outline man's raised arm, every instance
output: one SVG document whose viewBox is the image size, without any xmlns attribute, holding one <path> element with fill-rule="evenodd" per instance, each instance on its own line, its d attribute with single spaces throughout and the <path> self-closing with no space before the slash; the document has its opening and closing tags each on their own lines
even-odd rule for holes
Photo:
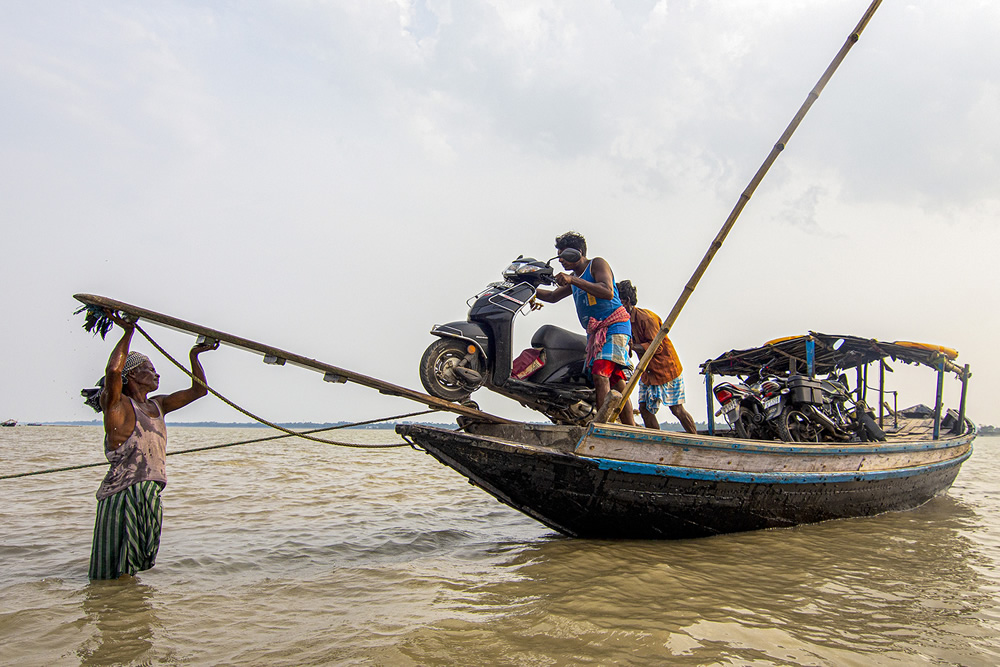
<svg viewBox="0 0 1000 667">
<path fill-rule="evenodd" d="M 179 409 L 204 396 L 209 392 L 206 388 L 207 382 L 204 370 L 198 357 L 199 354 L 205 351 L 217 349 L 219 345 L 218 340 L 194 345 L 191 349 L 189 355 L 192 373 L 197 378 L 203 383 L 193 379 L 191 387 L 165 396 L 161 399 L 164 414 Z"/>
</svg>

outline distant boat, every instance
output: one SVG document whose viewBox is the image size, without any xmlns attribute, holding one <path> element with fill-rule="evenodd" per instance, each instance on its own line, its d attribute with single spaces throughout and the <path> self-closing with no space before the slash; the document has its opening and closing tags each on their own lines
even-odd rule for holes
<svg viewBox="0 0 1000 667">
<path fill-rule="evenodd" d="M 0 426 L 7 427 L 12 427 L 16 426 L 18 422 L 12 418 L 0 423 Z"/>
</svg>

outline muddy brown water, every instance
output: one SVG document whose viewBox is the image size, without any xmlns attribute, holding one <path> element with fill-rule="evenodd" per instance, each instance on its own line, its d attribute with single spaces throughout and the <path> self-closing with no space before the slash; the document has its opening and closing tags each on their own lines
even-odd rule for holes
<svg viewBox="0 0 1000 667">
<path fill-rule="evenodd" d="M 1000 664 L 1000 438 L 982 437 L 949 493 L 913 511 L 792 528 L 673 542 L 596 541 L 567 539 L 498 502 L 422 452 L 410 449 L 360 450 L 286 440 L 169 457 L 162 542 L 156 567 L 127 582 L 87 582 L 87 566 L 100 468 L 0 481 L 0 664 L 498 665 L 641 664 L 704 665 L 825 665 Z M 99 460 L 101 431 L 95 427 L 18 427 L 0 430 L 0 475 Z M 169 448 L 177 449 L 263 437 L 265 430 L 172 427 Z M 393 443 L 392 431 L 339 431 L 334 438 Z"/>
</svg>

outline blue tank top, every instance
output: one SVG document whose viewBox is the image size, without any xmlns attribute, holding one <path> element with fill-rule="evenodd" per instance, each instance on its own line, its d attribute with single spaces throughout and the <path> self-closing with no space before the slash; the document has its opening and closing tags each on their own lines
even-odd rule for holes
<svg viewBox="0 0 1000 667">
<path fill-rule="evenodd" d="M 590 319 L 604 320 L 622 306 L 617 287 L 612 276 L 612 282 L 614 295 L 612 299 L 599 299 L 573 284 L 572 289 L 578 316 L 582 325 L 586 329 Z M 629 319 L 610 325 L 607 330 L 607 335 L 618 334 L 631 335 L 631 327 Z M 592 259 L 580 277 L 589 282 L 596 282 L 591 272 Z"/>
</svg>

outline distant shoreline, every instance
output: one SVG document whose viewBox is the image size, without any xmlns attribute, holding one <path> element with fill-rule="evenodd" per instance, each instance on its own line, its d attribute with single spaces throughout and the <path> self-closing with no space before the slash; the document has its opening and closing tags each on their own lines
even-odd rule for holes
<svg viewBox="0 0 1000 667">
<path fill-rule="evenodd" d="M 331 429 L 338 427 L 348 430 L 393 430 L 398 423 L 414 424 L 447 429 L 453 429 L 457 426 L 455 422 L 448 423 L 436 422 L 422 422 L 405 420 L 355 426 L 346 426 L 352 422 L 317 423 L 313 422 L 288 422 L 276 423 L 281 427 L 291 429 Z M 175 427 L 220 428 L 258 428 L 265 429 L 271 427 L 255 422 L 217 422 L 213 421 L 195 422 L 174 422 L 168 420 L 168 426 Z M 91 420 L 89 421 L 54 421 L 35 423 L 19 423 L 17 427 L 32 426 L 103 426 L 102 420 Z M 679 424 L 669 423 L 660 425 L 663 430 L 679 432 L 683 430 Z M 698 430 L 706 430 L 708 424 L 701 422 L 695 422 Z M 527 422 L 537 424 L 548 424 L 548 422 Z M 985 435 L 989 433 L 983 433 L 982 427 L 979 434 Z"/>
<path fill-rule="evenodd" d="M 394 429 L 397 423 L 417 424 L 443 428 L 454 428 L 454 424 L 429 422 L 388 422 L 356 426 L 347 426 L 350 422 L 317 423 L 311 422 L 291 422 L 277 423 L 278 426 L 291 429 L 316 429 L 340 427 L 350 429 L 357 429 L 380 430 Z M 168 426 L 175 427 L 222 428 L 258 428 L 265 429 L 271 427 L 255 422 L 174 422 L 168 420 Z M 103 422 L 96 420 L 89 421 L 63 421 L 41 422 L 32 426 L 102 426 Z M 17 426 L 27 426 L 30 424 L 20 424 Z"/>
</svg>

